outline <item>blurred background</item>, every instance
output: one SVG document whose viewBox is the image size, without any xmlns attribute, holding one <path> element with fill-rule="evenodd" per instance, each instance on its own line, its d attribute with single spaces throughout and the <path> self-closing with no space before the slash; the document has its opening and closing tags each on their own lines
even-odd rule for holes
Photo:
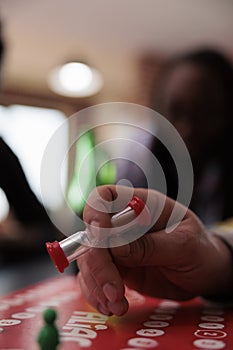
<svg viewBox="0 0 233 350">
<path fill-rule="evenodd" d="M 147 105 L 153 78 L 167 60 L 179 54 L 203 47 L 211 47 L 219 50 L 233 61 L 233 2 L 229 0 L 198 0 L 194 1 L 180 0 L 171 1 L 165 0 L 101 0 L 97 1 L 59 0 L 0 0 L 0 17 L 2 24 L 2 33 L 5 43 L 5 51 L 3 69 L 2 90 L 0 96 L 0 122 L 1 134 L 20 159 L 31 186 L 38 197 L 40 196 L 39 179 L 40 165 L 44 150 L 51 136 L 60 124 L 71 115 L 86 107 L 101 103 L 118 101 L 137 103 Z M 55 70 L 62 64 L 75 61 L 87 64 L 97 72 L 98 84 L 92 91 L 86 91 L 76 96 L 58 91 L 54 92 L 51 86 L 51 77 Z M 68 138 L 61 142 L 61 147 L 66 147 Z M 55 204 L 60 202 L 52 190 Z M 55 87 L 60 85 L 55 76 Z"/>
<path fill-rule="evenodd" d="M 43 150 L 51 135 L 64 119 L 83 108 L 104 102 L 123 101 L 147 105 L 152 82 L 166 60 L 185 52 L 203 47 L 210 47 L 218 49 L 233 61 L 233 2 L 229 0 L 198 0 L 194 1 L 180 0 L 171 1 L 165 0 L 100 0 L 96 1 L 62 0 L 0 0 L 0 18 L 2 22 L 2 32 L 5 42 L 2 89 L 0 96 L 1 116 L 0 121 L 1 133 L 22 160 L 24 169 L 35 192 L 39 197 L 38 176 Z M 81 61 L 96 69 L 101 76 L 100 90 L 90 96 L 70 97 L 60 95 L 52 91 L 49 83 L 51 72 L 59 66 L 70 61 Z M 21 106 L 40 107 L 48 110 L 23 108 Z M 27 135 L 22 137 L 23 129 Z M 37 131 L 44 129 L 42 134 Z"/>
<path fill-rule="evenodd" d="M 180 0 L 171 1 L 165 0 L 101 0 L 97 1 L 59 0 L 0 0 L 0 17 L 2 24 L 2 33 L 5 43 L 5 51 L 2 75 L 2 90 L 0 96 L 0 122 L 1 134 L 19 158 L 33 191 L 40 197 L 40 168 L 44 150 L 51 136 L 61 123 L 68 117 L 82 109 L 97 104 L 116 101 L 137 103 L 147 105 L 154 77 L 158 74 L 166 61 L 177 55 L 196 49 L 209 47 L 219 50 L 233 61 L 233 2 L 229 0 L 198 0 L 194 1 Z M 98 79 L 97 86 L 92 89 L 73 95 L 72 86 L 68 92 L 54 91 L 51 85 L 51 78 L 56 89 L 60 83 L 54 72 L 63 64 L 72 61 L 85 63 L 95 70 Z M 55 195 L 53 188 L 46 204 L 52 208 L 57 208 L 60 199 Z M 60 145 L 61 149 L 67 146 L 68 134 L 66 140 L 63 136 Z M 3 217 L 6 209 L 1 208 Z M 71 81 L 75 73 L 71 73 Z"/>
<path fill-rule="evenodd" d="M 76 0 L 42 0 L 38 2 L 34 0 L 0 0 L 0 14 L 3 24 L 3 31 L 6 42 L 6 50 L 4 74 L 4 87 L 1 102 L 14 103 L 18 102 L 37 105 L 53 105 L 69 114 L 81 107 L 98 103 L 113 101 L 124 101 L 143 102 L 150 74 L 147 71 L 152 68 L 157 69 L 164 60 L 175 54 L 181 53 L 202 46 L 213 46 L 228 54 L 233 60 L 233 3 L 229 0 L 198 0 L 194 1 L 180 0 L 171 1 L 165 0 L 117 0 L 80 1 Z M 48 84 L 48 78 L 51 70 L 69 60 L 80 60 L 88 63 L 100 72 L 103 78 L 103 86 L 100 92 L 88 98 L 70 99 L 59 97 L 50 91 Z"/>
<path fill-rule="evenodd" d="M 5 44 L 0 101 L 0 134 L 19 158 L 28 181 L 33 191 L 40 200 L 40 168 L 44 150 L 51 136 L 66 118 L 87 107 L 100 103 L 121 101 L 149 105 L 150 94 L 155 78 L 167 61 L 178 55 L 192 50 L 209 47 L 219 50 L 233 62 L 233 2 L 229 0 L 177 0 L 173 1 L 163 0 L 87 0 L 83 1 L 77 0 L 0 0 L 0 19 L 2 23 L 2 34 Z M 59 86 L 58 68 L 68 62 L 79 62 L 87 64 L 94 70 L 95 84 L 90 91 L 85 87 L 76 96 L 73 87 L 63 92 Z M 61 199 L 56 196 L 56 190 L 53 189 L 45 204 L 52 210 L 57 210 Z M 6 217 L 8 208 L 6 196 L 1 190 L 1 199 L 0 214 L 1 218 Z M 60 144 L 61 150 L 67 146 L 69 132 L 67 129 L 67 137 L 63 137 Z M 69 172 L 69 164 L 64 169 L 65 173 Z M 55 157 L 60 153 L 57 149 Z M 51 85 L 55 85 L 55 92 Z"/>
</svg>

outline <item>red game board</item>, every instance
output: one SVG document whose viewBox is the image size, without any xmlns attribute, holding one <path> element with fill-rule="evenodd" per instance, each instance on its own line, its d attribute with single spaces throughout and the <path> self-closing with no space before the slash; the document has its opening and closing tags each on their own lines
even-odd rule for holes
<svg viewBox="0 0 233 350">
<path fill-rule="evenodd" d="M 80 293 L 74 277 L 70 276 L 63 276 L 58 278 L 49 280 L 0 298 L 0 350 L 34 350 L 39 349 L 36 339 L 43 323 L 42 312 L 49 307 L 56 308 L 58 315 L 57 325 L 59 329 L 62 344 L 57 349 L 62 350 L 92 349 L 99 350 L 144 350 L 148 349 L 169 350 L 222 349 L 233 350 L 233 311 L 214 305 L 206 304 L 199 298 L 186 302 L 179 302 L 145 297 L 132 290 L 127 290 L 130 306 L 129 311 L 124 317 L 106 316 L 102 315 L 89 306 Z"/>
</svg>

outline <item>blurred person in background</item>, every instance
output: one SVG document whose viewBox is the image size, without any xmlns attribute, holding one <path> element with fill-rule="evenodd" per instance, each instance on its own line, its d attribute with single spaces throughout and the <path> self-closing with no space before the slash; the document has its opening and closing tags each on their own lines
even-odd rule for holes
<svg viewBox="0 0 233 350">
<path fill-rule="evenodd" d="M 18 158 L 0 135 L 0 187 L 4 192 L 9 203 L 9 214 L 4 220 L 0 222 L 0 261 L 7 262 L 17 259 L 24 259 L 44 251 L 44 241 L 48 239 L 55 239 L 60 235 L 50 221 L 46 211 L 30 187 Z M 0 27 L 0 69 L 2 65 L 4 50 L 4 43 L 1 34 L 1 25 Z"/>
<path fill-rule="evenodd" d="M 176 59 L 167 66 L 163 76 L 157 98 L 152 99 L 153 106 L 173 124 L 185 142 L 192 160 L 194 172 L 194 186 L 193 197 L 190 206 L 206 224 L 219 220 L 223 220 L 233 216 L 233 188 L 232 184 L 233 166 L 231 158 L 233 122 L 233 70 L 231 64 L 223 55 L 216 51 L 205 49 L 188 54 Z M 156 153 L 156 140 L 152 151 Z"/>
<path fill-rule="evenodd" d="M 169 120 L 177 130 L 184 141 L 191 157 L 194 171 L 194 188 L 190 207 L 201 219 L 206 224 L 211 224 L 220 220 L 224 220 L 233 216 L 233 188 L 232 184 L 233 172 L 233 164 L 231 158 L 231 152 L 233 145 L 232 135 L 233 127 L 233 71 L 230 61 L 214 49 L 202 49 L 176 58 L 165 64 L 160 76 L 156 78 L 151 90 L 149 107 L 158 112 Z M 149 148 L 159 161 L 166 176 L 167 188 L 167 195 L 175 199 L 178 191 L 178 181 L 175 163 L 164 145 L 151 135 L 143 135 L 142 139 L 145 145 Z M 128 164 L 120 169 L 120 177 L 128 179 L 135 187 L 147 187 L 147 181 L 141 170 L 132 165 Z"/>
</svg>

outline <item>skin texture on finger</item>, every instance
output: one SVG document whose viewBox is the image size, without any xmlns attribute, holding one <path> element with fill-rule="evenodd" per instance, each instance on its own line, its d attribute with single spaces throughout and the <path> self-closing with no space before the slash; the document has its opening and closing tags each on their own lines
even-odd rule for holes
<svg viewBox="0 0 233 350">
<path fill-rule="evenodd" d="M 81 274 L 81 287 L 85 295 L 91 304 L 96 308 L 100 309 L 99 305 L 101 305 L 103 309 L 108 310 L 108 312 L 104 314 L 109 314 L 113 313 L 119 316 L 126 312 L 128 308 L 128 304 L 124 296 L 125 290 L 123 282 L 118 270 L 112 259 L 108 249 L 99 249 L 91 249 L 79 259 L 78 264 Z"/>
<path fill-rule="evenodd" d="M 208 235 L 204 233 L 195 234 L 195 232 L 190 234 L 185 231 L 187 225 L 187 230 L 195 226 L 184 223 L 179 234 L 174 233 L 176 242 L 164 233 L 160 232 L 146 235 L 139 240 L 130 244 L 130 249 L 128 249 L 128 255 L 119 254 L 119 248 L 115 248 L 111 250 L 113 258 L 123 278 L 125 284 L 142 293 L 148 294 L 157 297 L 163 297 L 179 299 L 185 299 L 199 295 L 210 295 L 208 296 L 222 295 L 231 296 L 233 292 L 232 279 L 233 281 L 232 257 L 230 252 L 226 245 L 217 238 L 212 235 Z M 184 237 L 180 240 L 179 235 L 182 236 L 184 232 Z M 132 275 L 132 268 L 135 270 Z"/>
<path fill-rule="evenodd" d="M 125 246 L 110 249 L 115 260 L 120 264 L 134 267 L 143 266 L 166 266 L 179 265 L 184 266 L 184 262 L 189 260 L 192 261 L 198 258 L 197 254 L 204 238 L 207 238 L 203 235 L 204 229 L 194 214 L 189 211 L 183 221 L 179 223 L 175 229 L 169 233 L 166 233 L 165 230 L 156 230 L 157 225 L 146 234 L 139 239 Z"/>
<path fill-rule="evenodd" d="M 97 310 L 104 314 L 109 315 L 109 312 L 105 306 L 106 300 L 102 293 L 102 291 L 99 291 L 97 286 L 94 282 L 92 288 L 91 285 L 91 280 L 89 277 L 89 287 L 86 285 L 85 280 L 85 276 L 83 279 L 83 275 L 80 271 L 77 276 L 77 280 L 80 286 L 82 293 L 85 297 L 85 298 L 89 303 L 91 305 Z"/>
<path fill-rule="evenodd" d="M 84 209 L 83 216 L 84 221 L 88 227 L 92 222 L 96 223 L 98 222 L 100 227 L 111 227 L 111 217 L 110 217 L 112 201 L 114 201 L 114 193 L 107 186 L 104 192 L 104 196 L 102 195 L 101 190 L 102 186 L 101 186 L 92 191 L 92 192 L 87 201 Z M 102 202 L 104 198 L 105 202 Z M 108 204 L 107 202 L 109 202 L 109 206 Z"/>
</svg>

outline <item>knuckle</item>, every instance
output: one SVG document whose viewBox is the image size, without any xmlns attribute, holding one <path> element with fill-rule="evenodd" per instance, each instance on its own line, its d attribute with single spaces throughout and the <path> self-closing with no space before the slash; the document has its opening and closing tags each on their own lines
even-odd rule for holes
<svg viewBox="0 0 233 350">
<path fill-rule="evenodd" d="M 186 250 L 187 249 L 191 247 L 195 241 L 196 240 L 195 235 L 191 232 L 187 230 L 184 231 L 180 232 L 178 232 L 177 237 L 177 238 L 179 242 L 180 247 Z"/>
<path fill-rule="evenodd" d="M 183 256 L 188 256 L 188 254 L 190 258 L 194 256 L 196 253 L 199 246 L 198 241 L 199 243 L 199 236 L 195 233 L 194 232 L 187 229 L 186 230 L 182 230 L 182 232 L 177 232 L 177 237 L 180 253 Z"/>
<path fill-rule="evenodd" d="M 148 264 L 152 259 L 156 251 L 156 248 L 153 239 L 149 236 L 151 235 L 146 235 L 144 236 L 138 240 L 137 240 L 133 246 L 135 248 L 131 251 L 131 255 L 133 258 L 132 263 L 139 266 L 144 266 Z"/>
</svg>

